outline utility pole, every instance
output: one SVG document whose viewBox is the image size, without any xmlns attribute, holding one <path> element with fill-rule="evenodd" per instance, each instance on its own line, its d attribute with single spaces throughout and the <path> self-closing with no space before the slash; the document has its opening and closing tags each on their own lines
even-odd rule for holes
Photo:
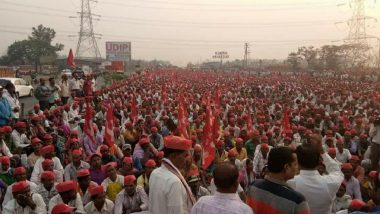
<svg viewBox="0 0 380 214">
<path fill-rule="evenodd" d="M 78 40 L 76 51 L 76 57 L 88 57 L 101 58 L 101 56 L 97 43 L 96 39 L 99 38 L 100 34 L 95 34 L 93 28 L 93 16 L 101 17 L 99 15 L 93 14 L 92 15 L 90 1 L 97 3 L 96 2 L 98 1 L 94 0 L 81 0 L 81 12 L 77 12 L 80 16 L 80 30 L 78 34 L 79 37 Z"/>
<path fill-rule="evenodd" d="M 374 20 L 374 18 L 365 15 L 365 0 L 351 0 L 350 6 L 352 9 L 352 17 L 345 22 L 349 25 L 349 30 L 348 35 L 346 39 L 344 39 L 344 43 L 351 46 L 352 50 L 351 49 L 351 54 L 353 61 L 351 67 L 361 67 L 369 64 L 368 59 L 370 58 L 371 54 L 369 42 L 369 39 L 373 39 L 377 37 L 367 35 L 366 29 L 366 24 L 368 20 Z"/>
<path fill-rule="evenodd" d="M 248 67 L 249 53 L 250 53 L 249 50 L 249 43 L 245 43 L 244 46 L 244 55 L 243 66 L 246 70 Z"/>
</svg>

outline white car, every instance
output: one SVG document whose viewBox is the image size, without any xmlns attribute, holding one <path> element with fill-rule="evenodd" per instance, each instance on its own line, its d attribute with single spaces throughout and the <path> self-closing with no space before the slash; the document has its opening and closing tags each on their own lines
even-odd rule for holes
<svg viewBox="0 0 380 214">
<path fill-rule="evenodd" d="M 29 96 L 33 96 L 34 89 L 33 86 L 32 86 L 23 79 L 21 78 L 0 78 L 0 86 L 1 84 L 4 88 L 4 82 L 9 81 L 13 83 L 15 87 L 16 95 L 17 93 L 18 97 Z"/>
</svg>

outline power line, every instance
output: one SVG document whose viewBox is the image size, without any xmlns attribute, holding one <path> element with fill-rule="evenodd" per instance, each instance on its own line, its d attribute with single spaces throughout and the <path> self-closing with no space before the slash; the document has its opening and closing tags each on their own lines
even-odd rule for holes
<svg viewBox="0 0 380 214">
<path fill-rule="evenodd" d="M 80 30 L 78 34 L 79 36 L 76 52 L 76 57 L 90 57 L 101 58 L 101 55 L 97 44 L 96 37 L 97 34 L 94 33 L 92 15 L 90 1 L 93 1 L 91 0 L 81 0 L 81 12 L 79 12 L 80 16 Z"/>
</svg>

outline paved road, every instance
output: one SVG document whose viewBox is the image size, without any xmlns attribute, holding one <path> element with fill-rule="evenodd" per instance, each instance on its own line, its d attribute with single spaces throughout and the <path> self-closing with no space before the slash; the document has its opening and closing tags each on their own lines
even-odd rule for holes
<svg viewBox="0 0 380 214">
<path fill-rule="evenodd" d="M 24 103 L 24 116 L 26 116 L 28 112 L 29 111 L 33 109 L 33 105 L 39 102 L 33 97 L 22 97 L 19 99 L 20 103 Z M 105 84 L 104 78 L 103 77 L 99 77 L 98 79 L 97 77 L 96 83 L 95 85 L 97 90 L 104 86 Z"/>
</svg>

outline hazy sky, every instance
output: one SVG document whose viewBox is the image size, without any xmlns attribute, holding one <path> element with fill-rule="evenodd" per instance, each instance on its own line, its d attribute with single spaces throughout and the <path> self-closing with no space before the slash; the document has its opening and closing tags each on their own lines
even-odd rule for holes
<svg viewBox="0 0 380 214">
<path fill-rule="evenodd" d="M 169 60 L 176 65 L 185 65 L 190 61 L 195 62 L 212 60 L 212 56 L 215 51 L 228 51 L 231 60 L 243 58 L 243 48 L 245 41 L 250 43 L 250 58 L 285 58 L 290 51 L 296 50 L 298 46 L 307 45 L 339 44 L 348 34 L 348 25 L 335 23 L 351 18 L 352 13 L 351 8 L 354 1 L 342 0 L 193 0 L 100 0 L 92 5 L 93 13 L 101 15 L 100 20 L 94 20 L 94 31 L 103 35 L 97 42 L 102 56 L 105 56 L 105 41 L 132 41 L 132 59 L 156 59 Z M 79 30 L 79 20 L 68 16 L 79 16 L 75 12 L 80 10 L 80 0 L 0 0 L 0 54 L 5 54 L 8 45 L 15 41 L 24 39 L 31 31 L 31 27 L 41 24 L 55 29 L 57 33 L 56 41 L 64 44 L 65 48 L 61 55 L 67 55 L 70 48 L 75 50 L 78 37 L 69 37 L 69 35 L 76 35 Z M 367 25 L 368 34 L 380 37 L 380 2 L 366 0 L 366 15 L 376 17 L 379 22 L 369 21 Z"/>
</svg>

